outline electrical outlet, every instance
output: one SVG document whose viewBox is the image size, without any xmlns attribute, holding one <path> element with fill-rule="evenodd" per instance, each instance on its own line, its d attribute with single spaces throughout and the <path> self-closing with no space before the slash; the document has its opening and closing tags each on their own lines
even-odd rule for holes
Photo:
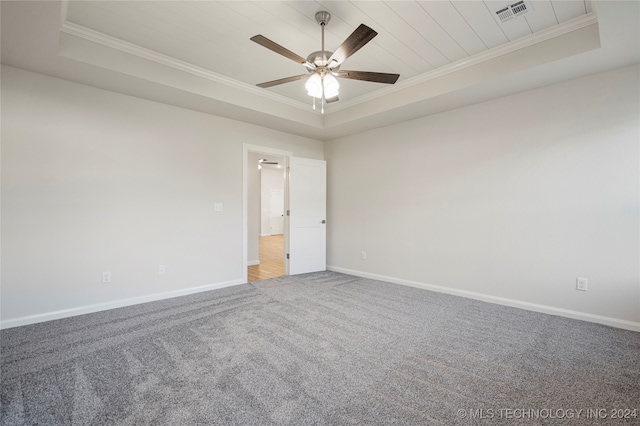
<svg viewBox="0 0 640 426">
<path fill-rule="evenodd" d="M 367 256 L 366 252 L 365 251 L 361 251 L 361 260 L 366 260 Z"/>
<path fill-rule="evenodd" d="M 110 283 L 111 281 L 111 273 L 110 271 L 106 271 L 102 273 L 102 283 Z"/>
<path fill-rule="evenodd" d="M 158 270 L 159 275 L 165 275 L 166 273 L 166 269 L 165 265 L 159 265 Z"/>
<path fill-rule="evenodd" d="M 576 277 L 576 290 L 585 291 L 589 290 L 588 289 L 587 283 L 588 283 L 586 278 L 582 278 L 578 277 L 577 279 Z"/>
</svg>

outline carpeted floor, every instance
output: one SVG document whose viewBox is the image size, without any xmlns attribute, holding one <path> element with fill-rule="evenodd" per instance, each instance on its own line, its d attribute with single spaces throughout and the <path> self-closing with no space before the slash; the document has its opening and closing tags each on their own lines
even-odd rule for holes
<svg viewBox="0 0 640 426">
<path fill-rule="evenodd" d="M 331 272 L 290 277 L 282 277 L 199 294 L 6 330 L 0 332 L 2 353 L 1 424 L 83 425 L 88 424 L 153 425 L 366 425 L 389 424 L 425 425 L 474 424 L 640 424 L 640 412 L 616 410 L 640 410 L 640 334 L 595 324 L 557 317 Z M 619 420 L 610 418 L 617 414 L 631 418 Z"/>
</svg>

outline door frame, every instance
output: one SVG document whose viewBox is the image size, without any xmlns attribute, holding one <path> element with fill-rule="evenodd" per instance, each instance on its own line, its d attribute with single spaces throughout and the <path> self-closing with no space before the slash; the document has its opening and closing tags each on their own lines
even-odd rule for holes
<svg viewBox="0 0 640 426">
<path fill-rule="evenodd" d="M 284 167 L 287 172 L 284 184 L 284 208 L 285 212 L 289 209 L 289 191 L 288 174 L 289 166 L 293 152 L 281 150 L 268 147 L 243 143 L 243 174 L 242 197 L 242 215 L 243 219 L 242 230 L 242 278 L 244 283 L 248 283 L 248 263 L 247 259 L 248 251 L 248 181 L 249 153 L 251 152 L 284 157 L 285 161 Z M 284 264 L 284 274 L 289 276 L 289 263 L 285 255 L 289 250 L 289 217 L 285 214 L 284 219 L 284 250 L 283 254 Z"/>
</svg>

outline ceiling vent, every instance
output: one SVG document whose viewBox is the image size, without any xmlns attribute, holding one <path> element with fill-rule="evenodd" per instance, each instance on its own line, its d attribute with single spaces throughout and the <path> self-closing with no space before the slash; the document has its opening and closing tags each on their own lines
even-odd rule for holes
<svg viewBox="0 0 640 426">
<path fill-rule="evenodd" d="M 515 3 L 497 11 L 496 14 L 500 18 L 501 22 L 504 22 L 524 14 L 530 10 L 525 3 L 525 1 L 519 1 Z"/>
</svg>

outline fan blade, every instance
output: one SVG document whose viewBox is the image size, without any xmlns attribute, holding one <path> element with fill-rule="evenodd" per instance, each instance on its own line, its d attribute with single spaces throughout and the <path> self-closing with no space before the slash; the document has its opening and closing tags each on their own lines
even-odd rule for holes
<svg viewBox="0 0 640 426">
<path fill-rule="evenodd" d="M 259 84 L 256 85 L 259 87 L 266 88 L 286 83 L 303 79 L 310 76 L 308 75 L 310 74 L 304 74 L 302 75 L 294 76 L 280 79 L 267 82 Z"/>
<path fill-rule="evenodd" d="M 355 71 L 341 70 L 336 73 L 334 73 L 337 77 L 374 82 L 389 84 L 393 84 L 399 79 L 399 74 L 381 73 L 375 72 L 359 71 Z"/>
<path fill-rule="evenodd" d="M 250 38 L 250 40 L 255 42 L 273 51 L 294 61 L 303 65 L 307 63 L 306 59 L 296 54 L 276 43 L 265 37 L 261 35 L 257 35 Z"/>
<path fill-rule="evenodd" d="M 366 44 L 378 34 L 377 32 L 362 23 L 340 46 L 331 56 L 329 59 L 329 67 L 332 68 L 340 64 L 345 60 L 352 55 Z"/>
<path fill-rule="evenodd" d="M 339 96 L 337 95 L 331 98 L 326 99 L 327 104 L 328 103 L 332 103 L 338 101 L 339 101 Z"/>
</svg>

